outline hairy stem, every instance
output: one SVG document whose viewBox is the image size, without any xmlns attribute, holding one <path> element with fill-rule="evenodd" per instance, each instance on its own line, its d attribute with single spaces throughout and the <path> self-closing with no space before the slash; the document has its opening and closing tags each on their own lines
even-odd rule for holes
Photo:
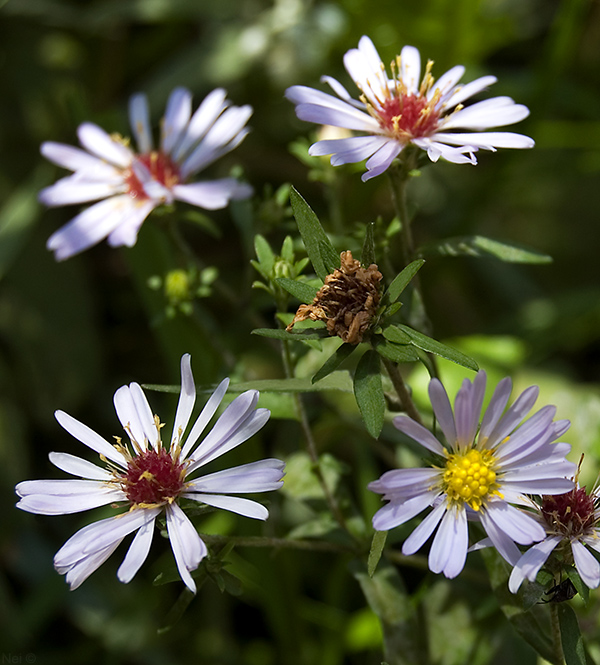
<svg viewBox="0 0 600 665">
<path fill-rule="evenodd" d="M 396 363 L 385 358 L 382 358 L 385 367 L 400 401 L 401 406 L 408 416 L 422 425 L 422 420 L 418 411 L 413 401 L 410 393 L 403 379 Z"/>
<path fill-rule="evenodd" d="M 558 614 L 558 604 L 554 603 L 555 604 L 550 603 L 550 612 L 552 631 L 552 639 L 555 662 L 558 665 L 562 665 L 564 662 L 564 655 L 562 647 L 562 643 L 559 619 Z"/>
</svg>

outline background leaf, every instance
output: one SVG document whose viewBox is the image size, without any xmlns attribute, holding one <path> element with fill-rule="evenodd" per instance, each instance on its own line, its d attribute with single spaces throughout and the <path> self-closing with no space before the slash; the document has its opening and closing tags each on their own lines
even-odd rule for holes
<svg viewBox="0 0 600 665">
<path fill-rule="evenodd" d="M 367 430 L 374 438 L 378 438 L 383 426 L 385 407 L 385 400 L 383 391 L 380 360 L 378 355 L 373 349 L 364 353 L 357 366 L 354 377 L 354 394 Z"/>
</svg>

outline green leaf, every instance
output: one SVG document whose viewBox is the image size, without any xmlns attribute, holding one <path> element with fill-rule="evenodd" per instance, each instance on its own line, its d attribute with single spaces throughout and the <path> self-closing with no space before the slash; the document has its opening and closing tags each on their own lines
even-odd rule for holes
<svg viewBox="0 0 600 665">
<path fill-rule="evenodd" d="M 411 337 L 405 332 L 396 326 L 391 325 L 386 327 L 383 331 L 383 336 L 388 340 L 396 344 L 411 344 Z"/>
<path fill-rule="evenodd" d="M 577 591 L 582 598 L 585 605 L 587 605 L 589 598 L 589 593 L 590 591 L 586 584 L 583 582 L 576 568 L 572 567 L 567 569 L 567 575 L 570 580 Z"/>
<path fill-rule="evenodd" d="M 322 379 L 337 369 L 342 362 L 351 355 L 351 354 L 358 346 L 346 343 L 342 343 L 336 350 L 325 362 L 312 378 L 313 383 Z"/>
<path fill-rule="evenodd" d="M 293 241 L 292 237 L 288 235 L 285 238 L 282 244 L 281 253 L 281 258 L 285 261 L 291 264 L 294 262 L 294 252 Z"/>
<path fill-rule="evenodd" d="M 478 371 L 479 367 L 473 359 L 458 351 L 411 328 L 399 323 L 398 328 L 406 333 L 411 339 L 411 343 L 422 350 L 437 355 L 474 371 Z"/>
<path fill-rule="evenodd" d="M 561 603 L 556 607 L 557 611 L 561 635 L 561 639 L 566 665 L 586 665 L 586 661 L 585 650 L 582 637 L 576 615 L 568 603 Z"/>
<path fill-rule="evenodd" d="M 396 344 L 383 339 L 380 336 L 375 342 L 375 350 L 383 357 L 394 362 L 399 363 L 415 362 L 421 359 L 417 350 L 416 347 L 411 344 Z"/>
<path fill-rule="evenodd" d="M 369 577 L 373 577 L 384 549 L 387 537 L 387 531 L 375 531 L 372 541 L 369 554 L 367 568 Z"/>
<path fill-rule="evenodd" d="M 318 291 L 316 288 L 304 282 L 282 277 L 275 280 L 276 283 L 293 296 L 303 303 L 308 304 L 312 303 Z"/>
<path fill-rule="evenodd" d="M 253 334 L 274 339 L 300 341 L 319 339 L 330 336 L 326 328 L 309 328 L 291 331 L 289 332 L 283 329 L 260 328 L 252 330 L 252 335 Z"/>
<path fill-rule="evenodd" d="M 275 262 L 275 256 L 267 240 L 262 235 L 257 234 L 254 239 L 254 246 L 257 257 L 262 269 L 265 271 L 266 275 L 271 275 Z"/>
<path fill-rule="evenodd" d="M 412 262 L 401 271 L 394 279 L 383 296 L 382 304 L 389 305 L 395 302 L 425 262 L 422 258 Z"/>
<path fill-rule="evenodd" d="M 361 256 L 361 264 L 366 267 L 376 263 L 374 233 L 375 223 L 370 223 L 366 225 L 365 236 Z"/>
<path fill-rule="evenodd" d="M 552 257 L 546 254 L 514 244 L 499 241 L 479 235 L 463 236 L 447 239 L 434 243 L 428 244 L 419 249 L 419 253 L 424 256 L 438 255 L 449 256 L 461 256 L 483 257 L 490 256 L 508 263 L 543 264 L 552 262 Z"/>
<path fill-rule="evenodd" d="M 354 377 L 354 394 L 367 430 L 374 438 L 378 438 L 384 423 L 385 401 L 383 389 L 379 355 L 373 350 L 369 350 L 363 354 L 357 366 Z"/>
<path fill-rule="evenodd" d="M 334 268 L 339 266 L 339 259 L 316 215 L 296 189 L 292 188 L 290 192 L 290 200 L 294 215 L 308 255 L 318 277 L 324 282 L 327 275 L 334 271 L 331 267 L 331 257 L 336 256 Z"/>
</svg>

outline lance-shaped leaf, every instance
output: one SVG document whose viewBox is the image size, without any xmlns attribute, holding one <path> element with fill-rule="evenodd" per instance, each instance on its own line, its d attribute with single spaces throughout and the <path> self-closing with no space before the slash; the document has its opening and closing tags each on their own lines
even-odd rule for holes
<svg viewBox="0 0 600 665">
<path fill-rule="evenodd" d="M 576 590 L 583 599 L 584 605 L 588 605 L 590 589 L 582 580 L 576 568 L 575 567 L 567 568 L 566 572 L 569 579 L 572 583 Z"/>
<path fill-rule="evenodd" d="M 319 328 L 315 328 L 295 329 L 289 332 L 283 329 L 279 329 L 261 328 L 252 330 L 252 334 L 253 334 L 274 339 L 298 341 L 321 339 L 331 336 L 325 327 L 321 327 Z"/>
<path fill-rule="evenodd" d="M 368 567 L 368 575 L 372 578 L 383 553 L 388 533 L 387 531 L 375 531 L 373 537 L 368 558 L 367 569 Z"/>
<path fill-rule="evenodd" d="M 296 189 L 292 188 L 290 192 L 290 200 L 294 215 L 308 255 L 318 277 L 324 282 L 327 275 L 333 272 L 335 268 L 339 267 L 339 256 L 331 244 L 316 215 Z"/>
<path fill-rule="evenodd" d="M 552 262 L 552 257 L 546 254 L 514 244 L 500 241 L 477 235 L 471 236 L 462 236 L 443 240 L 425 245 L 419 249 L 419 254 L 423 256 L 440 255 L 453 256 L 492 257 L 510 263 L 541 264 Z"/>
<path fill-rule="evenodd" d="M 413 345 L 422 350 L 437 355 L 474 371 L 478 371 L 479 368 L 476 362 L 468 356 L 405 325 L 399 324 L 398 328 L 406 333 L 410 338 Z"/>
<path fill-rule="evenodd" d="M 318 291 L 318 289 L 306 283 L 286 278 L 278 278 L 274 281 L 286 291 L 303 303 L 308 304 L 312 303 Z"/>
<path fill-rule="evenodd" d="M 416 347 L 411 344 L 395 344 L 379 336 L 375 338 L 374 343 L 375 350 L 383 357 L 396 363 L 407 363 L 417 361 L 421 359 Z"/>
<path fill-rule="evenodd" d="M 395 302 L 425 262 L 422 258 L 412 262 L 401 271 L 394 279 L 384 294 L 382 301 L 382 305 L 389 305 Z"/>
<path fill-rule="evenodd" d="M 251 262 L 257 270 L 263 274 L 263 276 L 268 277 L 272 272 L 275 262 L 275 256 L 267 240 L 262 235 L 257 234 L 254 239 L 254 246 L 258 262 L 252 260 Z"/>
<path fill-rule="evenodd" d="M 584 645 L 577 618 L 573 610 L 567 602 L 559 603 L 557 610 L 560 629 L 562 646 L 566 665 L 587 665 Z"/>
<path fill-rule="evenodd" d="M 362 265 L 366 267 L 376 263 L 374 233 L 374 223 L 370 223 L 366 225 L 365 236 L 360 260 Z"/>
<path fill-rule="evenodd" d="M 371 436 L 377 439 L 383 426 L 385 409 L 385 400 L 382 383 L 380 360 L 375 350 L 369 350 L 363 354 L 356 368 L 354 378 L 354 391 L 356 400 L 366 427 Z"/>
<path fill-rule="evenodd" d="M 319 381 L 337 369 L 342 362 L 351 355 L 353 351 L 357 348 L 357 345 L 344 343 L 336 349 L 336 350 L 325 362 L 312 378 L 313 383 Z"/>
</svg>

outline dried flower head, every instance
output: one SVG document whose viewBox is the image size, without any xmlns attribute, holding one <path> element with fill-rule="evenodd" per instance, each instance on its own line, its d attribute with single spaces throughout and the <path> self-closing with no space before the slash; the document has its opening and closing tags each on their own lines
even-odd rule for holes
<svg viewBox="0 0 600 665">
<path fill-rule="evenodd" d="M 299 307 L 293 320 L 286 329 L 290 331 L 295 323 L 308 319 L 315 321 L 325 321 L 330 336 L 338 335 L 344 342 L 355 345 L 361 342 L 376 313 L 380 298 L 379 283 L 383 277 L 375 263 L 365 268 L 352 255 L 351 251 L 345 251 L 340 254 L 341 267 L 326 277 L 323 287 L 318 291 L 311 305 L 304 304 Z"/>
</svg>

